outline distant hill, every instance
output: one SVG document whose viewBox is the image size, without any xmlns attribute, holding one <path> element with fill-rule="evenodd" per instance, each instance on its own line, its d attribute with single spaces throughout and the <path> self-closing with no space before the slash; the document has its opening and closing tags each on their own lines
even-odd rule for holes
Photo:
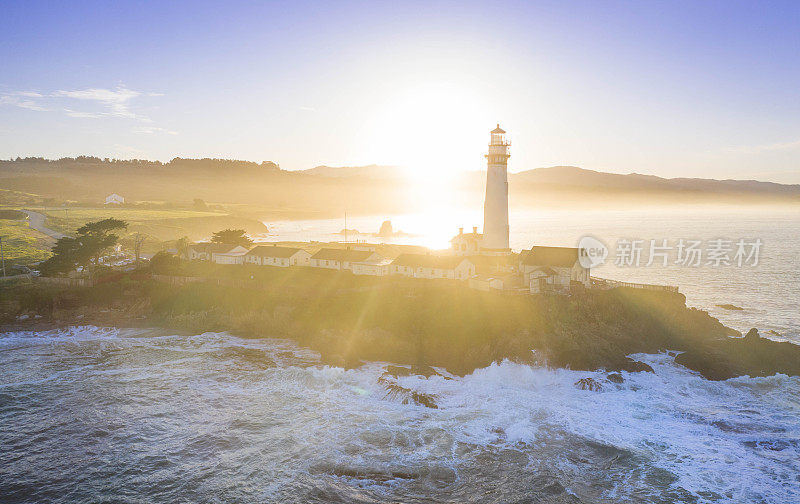
<svg viewBox="0 0 800 504">
<path fill-rule="evenodd" d="M 303 216 L 340 215 L 345 211 L 353 213 L 400 213 L 414 201 L 406 186 L 397 182 L 397 168 L 376 166 L 343 168 L 320 167 L 300 172 L 282 170 L 276 163 L 269 161 L 258 163 L 246 161 L 219 159 L 192 159 L 176 158 L 166 163 L 156 161 L 103 159 L 89 156 L 54 160 L 39 158 L 18 158 L 14 160 L 0 160 L 0 204 L 30 205 L 43 200 L 56 200 L 47 204 L 61 204 L 66 201 L 83 206 L 102 204 L 108 194 L 117 193 L 126 198 L 126 202 L 145 201 L 160 201 L 178 204 L 185 204 L 199 198 L 208 202 L 241 204 L 258 207 L 259 215 Z"/>
<path fill-rule="evenodd" d="M 210 202 L 240 204 L 267 209 L 274 215 L 297 216 L 321 215 L 338 216 L 345 211 L 355 214 L 385 214 L 402 213 L 418 208 L 420 193 L 404 176 L 400 167 L 376 165 L 341 167 L 322 166 L 300 171 L 285 171 L 273 162 L 255 162 L 219 159 L 190 159 L 176 158 L 167 163 L 142 160 L 111 160 L 85 156 L 55 160 L 32 158 L 0 161 L 0 204 L 30 204 L 38 200 L 72 201 L 78 204 L 101 204 L 109 193 L 119 193 L 129 201 L 162 201 L 181 205 L 196 198 Z M 558 166 L 513 173 L 509 176 L 509 194 L 512 207 L 560 206 L 619 206 L 665 204 L 710 203 L 740 204 L 757 203 L 800 204 L 800 185 L 787 185 L 749 180 L 721 180 L 690 178 L 668 179 L 650 175 L 605 173 L 572 166 Z M 475 207 L 482 205 L 486 172 L 475 171 L 454 175 L 451 181 L 440 182 L 454 204 Z"/>
<path fill-rule="evenodd" d="M 572 166 L 556 166 L 558 167 L 539 168 L 511 174 L 508 178 L 516 183 L 529 184 L 544 184 L 568 187 L 599 188 L 656 191 L 702 191 L 723 192 L 727 191 L 785 195 L 800 195 L 800 185 L 789 185 L 751 180 L 724 180 L 693 178 L 676 178 L 668 179 L 651 175 L 633 174 L 617 174 L 594 171 Z"/>
<path fill-rule="evenodd" d="M 403 173 L 402 168 L 394 166 L 373 165 L 357 166 L 335 167 L 322 165 L 310 169 L 302 170 L 295 172 L 307 175 L 336 178 L 349 177 L 361 177 L 373 179 L 386 179 L 403 178 Z"/>
</svg>

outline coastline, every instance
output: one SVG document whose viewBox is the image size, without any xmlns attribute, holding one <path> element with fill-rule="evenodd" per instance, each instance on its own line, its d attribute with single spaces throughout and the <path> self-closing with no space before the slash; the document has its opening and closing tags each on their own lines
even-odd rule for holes
<svg viewBox="0 0 800 504">
<path fill-rule="evenodd" d="M 1 331 L 43 331 L 73 326 L 89 326 L 146 329 L 155 333 L 187 335 L 224 331 L 243 338 L 287 338 L 320 354 L 322 363 L 352 369 L 368 362 L 387 362 L 423 371 L 438 366 L 459 377 L 502 360 L 574 370 L 652 372 L 649 365 L 630 359 L 631 354 L 669 352 L 676 362 L 714 381 L 740 376 L 800 375 L 800 346 L 762 338 L 752 329 L 745 338 L 702 310 L 687 307 L 682 294 L 638 291 L 622 288 L 599 292 L 588 291 L 576 296 L 510 296 L 475 291 L 441 281 L 415 281 L 369 282 L 349 275 L 310 271 L 301 273 L 270 272 L 272 289 L 259 290 L 202 283 L 174 287 L 139 276 L 137 281 L 127 278 L 82 289 L 35 285 L 20 287 L 16 302 L 4 290 Z"/>
</svg>

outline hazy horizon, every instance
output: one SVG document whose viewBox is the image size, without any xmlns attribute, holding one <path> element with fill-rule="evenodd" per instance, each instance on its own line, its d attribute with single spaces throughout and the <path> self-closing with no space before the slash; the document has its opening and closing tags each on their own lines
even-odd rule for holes
<svg viewBox="0 0 800 504">
<path fill-rule="evenodd" d="M 756 182 L 766 182 L 787 185 L 800 185 L 800 179 L 796 182 L 778 182 L 771 180 L 751 178 L 719 178 L 696 176 L 664 176 L 632 171 L 628 172 L 599 170 L 581 166 L 567 165 L 555 165 L 551 166 L 539 166 L 527 168 L 508 169 L 509 176 L 537 170 L 564 169 L 576 169 L 582 171 L 613 175 L 620 175 L 655 176 L 666 180 L 675 179 L 695 179 L 725 181 Z M 179 158 L 187 160 L 218 159 L 222 161 L 229 161 L 247 163 L 263 164 L 273 163 L 283 171 L 292 172 L 309 172 L 321 168 L 329 168 L 334 170 L 361 169 L 395 169 L 404 172 L 409 168 L 398 165 L 387 165 L 376 163 L 369 163 L 361 165 L 321 164 L 309 167 L 285 168 L 280 162 L 273 159 L 258 160 L 233 158 Z M 176 156 L 164 160 L 160 159 L 138 158 L 133 157 L 125 158 L 116 158 L 87 155 L 80 155 L 76 156 L 66 156 L 59 158 L 48 158 L 40 156 L 32 156 L 28 158 L 40 158 L 53 162 L 63 159 L 74 159 L 78 157 L 96 157 L 102 161 L 106 159 L 125 162 L 136 161 L 159 162 L 165 164 L 180 157 Z M 472 175 L 487 172 L 485 168 L 464 169 L 448 171 L 447 176 L 451 178 L 459 176 Z M 27 159 L 24 157 L 19 156 L 6 159 L 0 159 L 0 162 L 12 162 Z M 411 169 L 408 174 L 413 175 L 416 171 Z M 344 177 L 357 175 L 341 175 Z"/>
<path fill-rule="evenodd" d="M 564 164 L 604 172 L 683 177 L 750 179 L 788 183 L 800 183 L 800 63 L 796 57 L 800 3 L 776 2 L 770 10 L 756 4 L 721 2 L 648 3 L 536 2 L 402 3 L 268 3 L 219 6 L 209 2 L 127 5 L 86 2 L 59 4 L 28 2 L 4 6 L 5 27 L 0 52 L 6 68 L 0 84 L 0 158 L 38 156 L 53 158 L 82 155 L 167 160 L 173 157 L 274 160 L 290 171 L 318 166 L 401 165 L 418 174 L 482 169 L 488 131 L 500 122 L 512 140 L 511 171 Z"/>
</svg>

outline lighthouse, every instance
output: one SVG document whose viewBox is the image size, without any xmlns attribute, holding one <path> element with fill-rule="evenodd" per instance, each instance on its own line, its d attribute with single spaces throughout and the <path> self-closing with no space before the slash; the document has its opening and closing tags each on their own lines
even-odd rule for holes
<svg viewBox="0 0 800 504">
<path fill-rule="evenodd" d="M 488 148 L 486 190 L 484 210 L 484 224 L 482 242 L 481 246 L 483 253 L 500 255 L 509 253 L 508 185 L 507 172 L 507 161 L 510 156 L 509 151 L 510 143 L 506 140 L 505 131 L 498 126 L 491 131 L 490 142 Z"/>
</svg>

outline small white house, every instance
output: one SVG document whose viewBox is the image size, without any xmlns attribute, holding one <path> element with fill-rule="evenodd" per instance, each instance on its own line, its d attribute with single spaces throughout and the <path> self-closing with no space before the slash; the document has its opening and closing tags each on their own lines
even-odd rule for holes
<svg viewBox="0 0 800 504">
<path fill-rule="evenodd" d="M 242 246 L 235 246 L 234 248 L 226 252 L 212 253 L 212 261 L 218 264 L 244 264 L 244 258 L 248 251 L 248 249 Z"/>
<path fill-rule="evenodd" d="M 470 278 L 469 281 L 469 287 L 477 290 L 488 291 L 498 291 L 514 289 L 514 288 L 519 287 L 519 281 L 517 276 L 512 274 L 484 275 L 479 274 Z"/>
<path fill-rule="evenodd" d="M 123 197 L 115 193 L 113 193 L 106 197 L 105 202 L 106 205 L 112 204 L 115 205 L 120 205 L 125 203 L 124 197 Z"/>
<path fill-rule="evenodd" d="M 391 261 L 387 259 L 378 259 L 378 260 L 355 262 L 351 263 L 351 269 L 354 275 L 384 276 L 388 276 L 389 272 Z"/>
<path fill-rule="evenodd" d="M 352 263 L 374 261 L 380 260 L 381 256 L 370 250 L 335 249 L 324 248 L 319 251 L 310 257 L 310 266 L 318 268 L 340 270 L 352 270 Z"/>
<path fill-rule="evenodd" d="M 476 255 L 480 253 L 483 235 L 477 232 L 477 227 L 473 227 L 473 233 L 464 233 L 463 228 L 459 228 L 459 234 L 450 240 L 453 254 L 459 256 L 467 256 Z"/>
<path fill-rule="evenodd" d="M 292 266 L 309 266 L 311 254 L 301 248 L 283 247 L 275 245 L 262 245 L 254 248 L 245 254 L 244 261 L 247 264 L 253 264 L 267 266 L 287 267 Z"/>
<path fill-rule="evenodd" d="M 425 254 L 401 254 L 390 264 L 390 274 L 396 274 L 415 278 L 467 280 L 476 274 L 475 264 L 468 258 L 463 256 L 436 256 Z"/>
<path fill-rule="evenodd" d="M 579 262 L 579 248 L 557 247 L 541 247 L 537 246 L 528 251 L 523 251 L 520 255 L 520 269 L 525 285 L 529 285 L 531 294 L 549 291 L 568 291 L 573 282 L 578 282 L 590 288 L 590 268 L 584 268 Z"/>
<path fill-rule="evenodd" d="M 190 244 L 187 250 L 187 255 L 190 260 L 197 260 L 217 262 L 215 257 L 219 254 L 226 254 L 232 252 L 247 252 L 247 248 L 231 244 L 224 244 L 205 242 Z"/>
</svg>

